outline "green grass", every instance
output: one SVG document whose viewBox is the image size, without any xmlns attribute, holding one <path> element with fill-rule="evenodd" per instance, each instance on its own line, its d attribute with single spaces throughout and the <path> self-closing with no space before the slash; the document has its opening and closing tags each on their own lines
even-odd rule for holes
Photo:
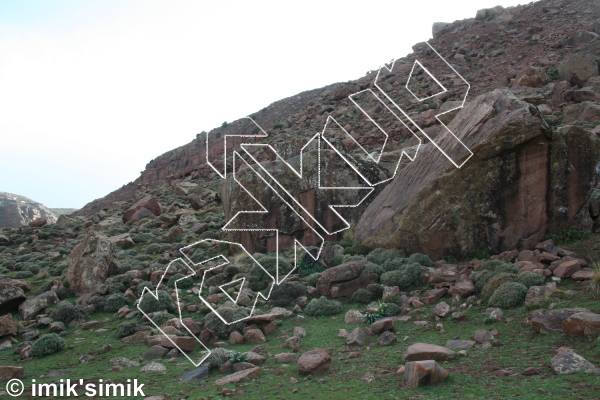
<svg viewBox="0 0 600 400">
<path fill-rule="evenodd" d="M 346 303 L 342 313 L 333 317 L 292 317 L 284 319 L 276 333 L 267 337 L 266 350 L 273 355 L 290 350 L 283 347 L 285 336 L 292 336 L 294 327 L 301 326 L 307 330 L 307 336 L 302 339 L 301 352 L 316 348 L 326 348 L 331 352 L 333 363 L 327 374 L 307 380 L 297 374 L 295 363 L 286 367 L 276 363 L 274 357 L 269 357 L 262 367 L 261 376 L 254 381 L 228 386 L 244 390 L 243 398 L 256 399 L 292 398 L 321 399 L 470 399 L 474 398 L 521 399 L 553 398 L 570 399 L 592 399 L 600 388 L 598 376 L 584 373 L 562 376 L 555 376 L 548 363 L 560 346 L 570 347 L 593 363 L 600 365 L 600 350 L 593 342 L 594 338 L 572 338 L 562 334 L 536 335 L 523 321 L 528 312 L 524 307 L 505 311 L 505 317 L 515 319 L 509 323 L 485 323 L 483 312 L 488 306 L 484 303 L 466 311 L 466 320 L 457 322 L 448 317 L 441 320 L 447 333 L 441 334 L 435 328 L 436 322 L 426 306 L 411 321 L 397 324 L 398 343 L 388 347 L 376 346 L 377 336 L 368 336 L 364 346 L 360 348 L 348 348 L 343 339 L 337 337 L 339 329 L 353 330 L 356 326 L 344 324 L 343 318 L 345 311 L 354 308 L 361 310 L 364 306 Z M 110 314 L 102 313 L 87 319 L 102 321 L 100 327 L 111 331 L 99 334 L 94 329 L 77 332 L 71 328 L 65 338 L 68 346 L 73 347 L 51 356 L 20 362 L 10 349 L 0 353 L 0 362 L 4 365 L 19 365 L 25 368 L 27 379 L 36 378 L 38 383 L 50 383 L 58 379 L 38 378 L 54 370 L 69 370 L 73 372 L 60 378 L 99 380 L 111 379 L 118 383 L 137 378 L 144 386 L 146 396 L 169 393 L 176 397 L 180 391 L 192 398 L 220 396 L 213 382 L 223 375 L 212 373 L 205 381 L 181 382 L 175 378 L 193 367 L 185 358 L 158 361 L 167 365 L 167 372 L 140 373 L 138 367 L 125 367 L 119 372 L 110 370 L 109 360 L 114 357 L 131 357 L 143 366 L 147 363 L 140 358 L 148 348 L 144 343 L 124 344 L 113 335 L 120 320 Z M 404 386 L 402 377 L 394 373 L 402 363 L 402 356 L 407 347 L 417 341 L 443 345 L 451 338 L 472 339 L 475 330 L 482 329 L 498 329 L 503 346 L 485 350 L 469 349 L 467 357 L 459 357 L 441 365 L 450 372 L 450 378 L 443 385 L 410 389 Z M 585 295 L 574 298 L 562 298 L 556 307 L 583 306 L 596 312 L 600 311 L 600 301 Z M 495 367 L 519 373 L 532 366 L 539 368 L 543 374 L 531 377 L 499 378 L 489 368 Z M 244 344 L 225 347 L 242 352 L 249 351 L 255 345 Z M 84 354 L 94 355 L 97 359 L 81 365 L 77 360 Z M 367 371 L 377 376 L 374 383 L 360 382 Z M 97 350 L 107 342 L 114 348 L 105 354 L 97 354 Z M 342 359 L 351 351 L 360 351 L 360 358 Z M 422 319 L 430 321 L 428 326 L 415 326 L 413 321 Z M 578 283 L 561 285 L 561 289 L 579 289 Z M 538 387 L 547 390 L 548 394 L 538 393 Z M 298 383 L 291 383 L 291 378 L 297 379 Z"/>
</svg>

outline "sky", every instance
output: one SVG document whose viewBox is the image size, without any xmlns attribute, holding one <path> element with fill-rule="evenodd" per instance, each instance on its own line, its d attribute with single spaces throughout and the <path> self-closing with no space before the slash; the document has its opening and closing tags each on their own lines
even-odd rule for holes
<svg viewBox="0 0 600 400">
<path fill-rule="evenodd" d="M 25 196 L 53 208 L 79 208 L 137 178 L 150 160 L 195 138 L 196 134 L 251 114 L 278 100 L 306 90 L 355 79 L 391 60 L 410 54 L 412 45 L 430 39 L 432 22 L 447 22 L 474 17 L 478 9 L 502 5 L 506 7 L 528 3 L 524 0 L 484 0 L 408 2 L 404 0 L 386 1 L 321 1 L 85 0 L 0 0 L 0 190 Z"/>
</svg>

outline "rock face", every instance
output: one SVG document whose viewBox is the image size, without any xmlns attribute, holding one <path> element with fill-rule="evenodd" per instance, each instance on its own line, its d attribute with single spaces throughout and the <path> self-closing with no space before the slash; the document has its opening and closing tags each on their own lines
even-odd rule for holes
<svg viewBox="0 0 600 400">
<path fill-rule="evenodd" d="M 368 194 L 367 190 L 339 190 L 321 189 L 320 187 L 342 188 L 347 187 L 367 187 L 366 183 L 332 150 L 325 149 L 319 152 L 316 148 L 285 161 L 293 168 L 287 166 L 280 160 L 260 163 L 261 167 L 280 182 L 285 183 L 285 187 L 277 189 L 278 194 L 283 190 L 290 194 L 285 197 L 295 199 L 300 205 L 292 202 L 296 214 L 279 197 L 258 175 L 265 177 L 265 172 L 256 172 L 251 168 L 236 167 L 239 171 L 236 180 L 232 175 L 221 188 L 221 197 L 226 219 L 231 218 L 241 211 L 260 210 L 256 200 L 266 209 L 275 211 L 271 213 L 242 213 L 237 215 L 231 228 L 242 229 L 251 229 L 259 226 L 263 229 L 279 229 L 279 248 L 289 247 L 296 238 L 303 244 L 311 245 L 317 243 L 319 239 L 315 231 L 308 227 L 298 216 L 309 214 L 313 220 L 310 224 L 315 227 L 319 224 L 326 228 L 329 233 L 324 235 L 326 239 L 335 240 L 337 236 L 332 233 L 342 229 L 347 225 L 332 210 L 329 206 L 344 204 L 358 206 L 337 209 L 349 223 L 355 223 L 373 198 L 372 194 L 360 202 Z M 232 233 L 233 240 L 242 244 L 249 252 L 258 251 L 274 252 L 276 248 L 276 238 L 269 233 L 259 235 L 243 231 Z M 381 181 L 387 178 L 388 174 L 384 168 L 370 161 L 355 159 L 364 175 L 368 175 L 372 181 Z M 303 178 L 299 178 L 294 170 L 299 171 L 302 163 Z M 274 187 L 280 187 L 269 178 L 267 182 Z M 327 159 L 326 164 L 319 161 Z M 382 190 L 377 186 L 376 192 Z M 275 155 L 269 154 L 274 160 Z"/>
<path fill-rule="evenodd" d="M 495 90 L 476 98 L 460 111 L 449 126 L 461 141 L 473 152 L 473 156 L 459 170 L 431 143 L 422 145 L 416 159 L 400 170 L 392 182 L 370 204 L 357 225 L 355 238 L 372 247 L 399 247 L 411 252 L 421 252 L 437 257 L 450 253 L 462 257 L 482 246 L 488 246 L 498 254 L 505 250 L 532 248 L 548 233 L 569 227 L 585 230 L 591 229 L 592 221 L 586 206 L 590 192 L 596 182 L 595 166 L 600 158 L 599 141 L 588 131 L 573 127 L 564 127 L 552 133 L 533 106 L 519 100 L 508 90 Z M 458 146 L 452 137 L 439 135 L 435 141 L 449 153 L 457 153 Z M 456 160 L 464 160 L 468 154 L 464 154 Z"/>
<path fill-rule="evenodd" d="M 27 225 L 37 219 L 46 219 L 47 223 L 54 223 L 58 220 L 47 207 L 26 197 L 4 192 L 0 192 L 0 228 L 15 228 Z"/>
<path fill-rule="evenodd" d="M 115 274 L 118 270 L 118 266 L 115 261 L 115 254 L 114 245 L 111 241 L 92 230 L 88 232 L 83 242 L 74 247 L 68 257 L 68 266 L 66 275 L 66 279 L 69 283 L 69 287 L 78 294 L 94 292 L 111 275 Z"/>
</svg>

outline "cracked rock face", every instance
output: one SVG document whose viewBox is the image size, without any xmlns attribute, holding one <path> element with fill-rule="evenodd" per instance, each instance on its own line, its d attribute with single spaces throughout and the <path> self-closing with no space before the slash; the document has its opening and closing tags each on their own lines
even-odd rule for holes
<svg viewBox="0 0 600 400">
<path fill-rule="evenodd" d="M 590 193 L 597 180 L 595 167 L 600 157 L 600 142 L 591 132 L 568 125 L 552 132 L 532 105 L 519 100 L 508 90 L 496 90 L 478 97 L 463 108 L 448 126 L 474 155 L 458 170 L 441 152 L 430 143 L 423 145 L 416 158 L 398 173 L 392 182 L 370 203 L 356 227 L 356 238 L 371 247 L 404 248 L 410 253 L 420 252 L 439 257 L 449 253 L 461 257 L 473 252 L 481 246 L 489 246 L 492 251 L 499 253 L 505 250 L 530 248 L 540 241 L 547 232 L 559 230 L 559 226 L 570 226 L 577 229 L 589 230 L 593 223 L 586 211 Z M 442 148 L 452 148 L 454 139 L 448 135 L 436 139 Z"/>
<path fill-rule="evenodd" d="M 23 226 L 37 219 L 46 219 L 48 223 L 55 223 L 57 219 L 48 208 L 42 204 L 22 196 L 4 192 L 0 192 L 0 228 L 15 228 Z"/>
</svg>

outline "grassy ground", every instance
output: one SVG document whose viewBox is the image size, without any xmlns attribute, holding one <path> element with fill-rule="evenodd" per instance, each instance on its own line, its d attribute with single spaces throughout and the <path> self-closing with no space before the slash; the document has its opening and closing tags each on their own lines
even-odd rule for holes
<svg viewBox="0 0 600 400">
<path fill-rule="evenodd" d="M 468 312 L 465 320 L 456 323 L 450 317 L 441 320 L 447 333 L 441 334 L 435 327 L 436 323 L 427 306 L 422 307 L 423 312 L 414 316 L 412 321 L 397 324 L 398 343 L 387 347 L 376 346 L 377 336 L 368 336 L 364 346 L 348 348 L 343 339 L 337 337 L 339 329 L 353 330 L 356 326 L 344 324 L 343 313 L 334 317 L 293 317 L 285 319 L 275 334 L 267 337 L 266 349 L 272 355 L 290 351 L 283 347 L 285 337 L 292 336 L 294 326 L 304 327 L 307 332 L 300 350 L 304 351 L 316 348 L 325 348 L 331 351 L 333 363 L 327 374 L 310 379 L 297 375 L 296 366 L 277 364 L 272 356 L 262 367 L 261 376 L 254 381 L 229 387 L 242 391 L 234 397 L 253 399 L 424 399 L 477 399 L 481 398 L 512 399 L 535 399 L 539 398 L 584 399 L 598 398 L 600 391 L 600 376 L 585 373 L 557 376 L 551 371 L 549 362 L 560 346 L 570 347 L 593 363 L 600 365 L 600 348 L 594 338 L 572 338 L 562 334 L 543 335 L 534 333 L 523 321 L 529 311 L 524 306 L 504 313 L 513 322 L 486 324 L 484 312 L 487 305 L 474 305 Z M 139 367 L 124 367 L 122 371 L 111 371 L 109 360 L 114 357 L 131 357 L 142 365 L 146 363 L 140 357 L 149 348 L 143 343 L 123 343 L 114 336 L 114 330 L 120 321 L 110 314 L 95 314 L 92 318 L 101 322 L 100 328 L 109 330 L 97 334 L 96 329 L 80 331 L 72 329 L 65 338 L 70 347 L 56 355 L 21 362 L 11 349 L 0 352 L 0 364 L 24 366 L 27 375 L 26 384 L 34 377 L 38 383 L 55 382 L 59 379 L 82 379 L 94 381 L 111 379 L 119 383 L 133 378 L 145 384 L 144 391 L 147 396 L 169 394 L 176 398 L 224 398 L 212 383 L 222 375 L 214 373 L 203 381 L 181 382 L 176 378 L 193 366 L 183 358 L 162 362 L 168 367 L 166 372 L 139 373 Z M 416 342 L 444 345 L 448 339 L 472 339 L 475 330 L 482 329 L 498 329 L 503 346 L 482 350 L 471 348 L 467 355 L 442 364 L 451 374 L 444 385 L 409 389 L 404 386 L 403 377 L 396 374 L 397 368 L 403 364 L 402 356 L 407 347 Z M 600 302 L 587 295 L 561 299 L 556 307 L 582 306 L 600 312 Z M 541 371 L 541 375 L 500 378 L 493 373 L 494 367 L 521 374 L 527 367 L 536 367 Z M 72 372 L 58 378 L 39 378 L 55 370 L 66 370 Z M 78 360 L 82 354 L 93 354 L 96 359 L 81 365 Z M 250 350 L 254 345 L 245 344 L 227 347 L 241 352 Z M 96 353 L 103 344 L 111 344 L 112 350 L 103 354 Z M 362 381 L 367 373 L 375 375 L 375 382 L 367 383 Z M 581 289 L 578 283 L 561 285 L 562 289 Z M 415 326 L 414 320 L 429 320 L 429 326 Z M 344 312 L 353 308 L 362 309 L 358 304 L 345 304 Z M 347 359 L 349 352 L 359 352 L 359 357 Z M 21 398 L 34 398 L 26 392 Z"/>
</svg>

